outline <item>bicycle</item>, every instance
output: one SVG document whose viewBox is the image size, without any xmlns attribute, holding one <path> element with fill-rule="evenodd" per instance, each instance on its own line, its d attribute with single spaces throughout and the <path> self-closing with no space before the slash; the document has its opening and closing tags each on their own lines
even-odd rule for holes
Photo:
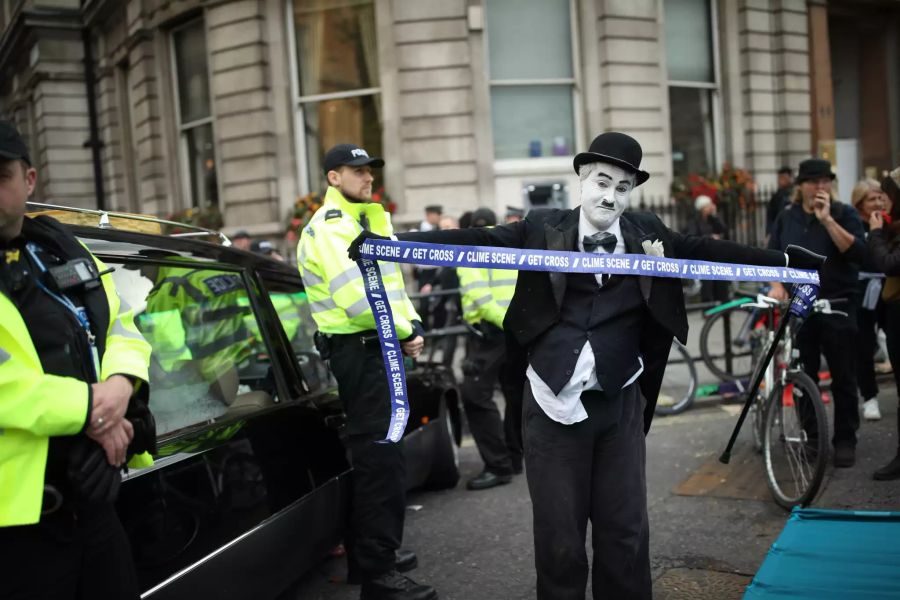
<svg viewBox="0 0 900 600">
<path fill-rule="evenodd" d="M 707 310 L 704 314 L 705 320 L 700 333 L 699 343 L 700 353 L 704 363 L 715 376 L 724 381 L 736 381 L 745 380 L 750 377 L 755 359 L 758 355 L 768 325 L 774 325 L 774 312 L 767 313 L 758 306 L 751 295 L 746 295 Z M 716 352 L 715 343 L 717 339 L 722 339 L 724 348 L 721 354 Z"/>
<path fill-rule="evenodd" d="M 832 309 L 830 300 L 816 300 L 817 286 L 806 284 L 797 287 L 787 306 L 760 294 L 750 307 L 771 312 L 778 308 L 787 309 L 777 330 L 768 329 L 761 360 L 757 362 L 742 412 L 720 461 L 727 464 L 741 426 L 750 412 L 754 411 L 754 444 L 761 448 L 767 485 L 777 504 L 789 510 L 796 506 L 806 506 L 814 500 L 823 481 L 828 454 L 828 418 L 817 385 L 797 365 L 798 353 L 793 346 L 797 319 L 803 320 L 812 313 L 847 315 Z M 762 381 L 766 381 L 765 393 L 759 392 Z"/>
<path fill-rule="evenodd" d="M 692 406 L 696 395 L 697 387 L 697 373 L 693 358 L 683 344 L 674 338 L 662 385 L 654 411 L 658 415 L 671 415 L 680 414 Z M 680 370 L 674 372 L 669 368 L 673 365 L 683 365 L 687 366 L 687 372 Z"/>
</svg>

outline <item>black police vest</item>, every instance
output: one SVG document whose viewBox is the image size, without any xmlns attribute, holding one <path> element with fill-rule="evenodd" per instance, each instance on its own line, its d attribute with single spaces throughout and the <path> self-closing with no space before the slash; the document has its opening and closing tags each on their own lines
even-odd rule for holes
<svg viewBox="0 0 900 600">
<path fill-rule="evenodd" d="M 568 274 L 565 295 L 561 307 L 559 321 L 540 337 L 530 350 L 529 364 L 554 393 L 558 394 L 570 379 L 585 342 L 589 341 L 594 354 L 597 377 L 600 385 L 604 390 L 617 391 L 639 370 L 639 350 L 642 322 L 646 316 L 646 308 L 637 278 L 630 276 L 613 276 L 600 288 L 593 274 Z"/>
</svg>

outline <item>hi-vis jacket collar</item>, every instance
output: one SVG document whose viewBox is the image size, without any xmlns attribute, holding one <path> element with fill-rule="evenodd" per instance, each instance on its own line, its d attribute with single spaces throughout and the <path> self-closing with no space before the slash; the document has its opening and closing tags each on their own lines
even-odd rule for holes
<svg viewBox="0 0 900 600">
<path fill-rule="evenodd" d="M 371 230 L 382 235 L 387 228 L 389 223 L 389 216 L 381 204 L 374 202 L 351 202 L 345 198 L 338 188 L 329 186 L 326 192 L 324 206 L 319 210 L 328 209 L 334 207 L 340 210 L 343 214 L 351 217 L 354 221 L 359 222 L 362 214 L 366 214 Z"/>
</svg>

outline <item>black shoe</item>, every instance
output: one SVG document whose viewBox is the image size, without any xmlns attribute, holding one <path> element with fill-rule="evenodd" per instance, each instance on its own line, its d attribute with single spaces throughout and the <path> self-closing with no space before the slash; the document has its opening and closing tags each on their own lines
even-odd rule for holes
<svg viewBox="0 0 900 600">
<path fill-rule="evenodd" d="M 396 570 L 402 573 L 415 569 L 418 565 L 417 555 L 411 550 L 400 549 L 396 551 L 396 557 L 395 566 Z"/>
<path fill-rule="evenodd" d="M 487 471 L 483 471 L 482 473 L 468 481 L 466 485 L 468 490 L 483 490 L 491 488 L 511 482 L 512 478 L 511 474 L 500 475 Z"/>
<path fill-rule="evenodd" d="M 411 550 L 400 549 L 396 551 L 395 569 L 399 572 L 407 572 L 414 569 L 418 566 L 418 562 L 417 555 Z M 362 583 L 362 577 L 357 570 L 348 566 L 347 583 L 355 585 Z"/>
<path fill-rule="evenodd" d="M 848 468 L 854 466 L 856 458 L 855 453 L 855 446 L 853 443 L 844 441 L 845 442 L 836 442 L 834 446 L 834 456 L 833 460 L 835 468 Z"/>
<path fill-rule="evenodd" d="M 419 584 L 394 570 L 376 578 L 362 583 L 360 600 L 437 600 L 438 596 L 435 590 L 430 586 Z"/>
<path fill-rule="evenodd" d="M 900 452 L 899 452 L 890 463 L 878 470 L 872 475 L 875 480 L 884 481 L 900 479 Z"/>
</svg>

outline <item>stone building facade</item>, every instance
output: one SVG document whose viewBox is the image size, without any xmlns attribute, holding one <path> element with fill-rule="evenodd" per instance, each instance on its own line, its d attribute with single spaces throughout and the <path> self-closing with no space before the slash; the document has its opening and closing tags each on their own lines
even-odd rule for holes
<svg viewBox="0 0 900 600">
<path fill-rule="evenodd" d="M 258 236 L 279 237 L 286 213 L 299 195 L 321 190 L 320 152 L 333 142 L 356 141 L 387 158 L 383 182 L 399 209 L 394 221 L 417 223 L 426 204 L 442 204 L 449 214 L 487 205 L 502 213 L 506 205 L 578 204 L 571 157 L 599 132 L 615 128 L 640 139 L 651 180 L 639 190 L 644 196 L 666 196 L 673 176 L 717 170 L 724 161 L 750 170 L 759 182 L 770 185 L 779 166 L 822 152 L 839 162 L 841 136 L 856 136 L 857 152 L 841 166 L 854 176 L 900 163 L 897 65 L 900 4 L 897 0 L 265 0 L 0 0 L 0 114 L 16 121 L 27 138 L 41 176 L 37 199 L 54 203 L 166 215 L 192 207 L 216 206 L 223 213 L 226 232 L 243 228 Z M 841 31 L 836 50 L 828 31 Z"/>
</svg>

